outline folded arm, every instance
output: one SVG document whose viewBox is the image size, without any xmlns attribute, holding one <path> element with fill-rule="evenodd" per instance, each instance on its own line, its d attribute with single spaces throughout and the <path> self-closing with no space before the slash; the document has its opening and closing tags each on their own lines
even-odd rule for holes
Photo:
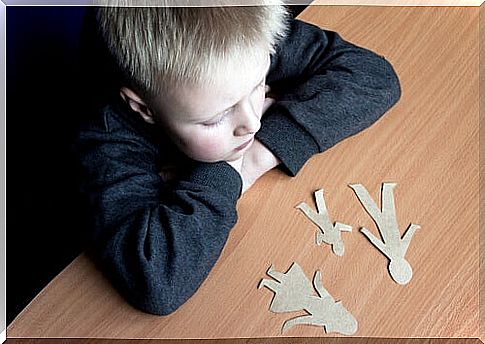
<svg viewBox="0 0 485 344">
<path fill-rule="evenodd" d="M 241 180 L 237 172 L 226 163 L 208 164 L 194 162 L 191 171 L 174 183 L 164 183 L 158 173 L 159 166 L 155 163 L 157 153 L 140 141 L 114 136 L 110 133 L 98 131 L 89 131 L 82 134 L 78 149 L 86 176 L 83 191 L 91 203 L 92 224 L 94 249 L 98 260 L 107 276 L 131 304 L 146 312 L 163 315 L 173 312 L 194 293 L 206 277 L 218 258 L 226 241 L 229 231 L 237 221 L 236 202 L 241 190 Z"/>
<path fill-rule="evenodd" d="M 344 139 L 368 127 L 373 123 L 399 100 L 401 92 L 398 78 L 391 64 L 384 58 L 368 50 L 345 41 L 335 32 L 322 30 L 316 26 L 296 20 L 292 20 L 288 37 L 277 46 L 276 52 L 272 58 L 270 70 L 267 77 L 267 83 L 278 96 L 277 102 L 268 110 L 263 118 L 261 128 L 256 137 L 278 157 L 291 175 L 295 175 L 312 155 L 324 151 Z"/>
</svg>

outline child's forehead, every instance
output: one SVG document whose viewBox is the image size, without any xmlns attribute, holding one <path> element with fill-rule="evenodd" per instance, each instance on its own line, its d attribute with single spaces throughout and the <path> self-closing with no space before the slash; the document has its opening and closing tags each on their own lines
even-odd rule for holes
<svg viewBox="0 0 485 344">
<path fill-rule="evenodd" d="M 203 58 L 199 58 L 200 64 L 196 64 L 188 63 L 187 76 L 186 80 L 175 77 L 174 81 L 165 83 L 169 88 L 194 86 L 201 85 L 205 85 L 209 87 L 223 81 L 226 82 L 230 79 L 234 82 L 241 82 L 252 75 L 257 74 L 270 60 L 270 53 L 269 49 L 262 49 L 259 47 L 253 49 L 249 48 L 230 53 L 227 56 L 221 57 L 208 56 Z"/>
<path fill-rule="evenodd" d="M 220 74 L 215 78 L 215 84 L 207 90 L 203 89 L 205 94 L 211 95 L 213 97 L 201 98 L 204 104 L 201 108 L 205 110 L 202 114 L 206 113 L 210 115 L 220 113 L 236 104 L 251 93 L 265 77 L 269 66 L 269 54 L 265 60 L 259 60 L 257 65 L 251 66 L 245 66 L 241 65 L 231 70 L 222 70 Z"/>
<path fill-rule="evenodd" d="M 206 84 L 185 84 L 173 86 L 166 98 L 162 100 L 172 106 L 188 117 L 187 119 L 195 121 L 207 119 L 229 108 L 251 93 L 256 86 L 263 80 L 269 68 L 270 60 L 269 53 L 254 58 L 249 61 L 234 61 L 215 69 L 216 72 L 211 77 L 211 82 Z"/>
<path fill-rule="evenodd" d="M 254 82 L 260 81 L 263 76 L 267 73 L 270 61 L 269 53 L 234 60 L 226 64 L 222 64 L 216 67 L 215 72 L 212 76 L 212 80 L 211 84 L 214 86 L 225 86 L 224 93 L 236 93 L 231 91 L 235 91 L 242 88 L 243 90 L 245 86 L 251 86 L 246 84 L 254 84 Z"/>
</svg>

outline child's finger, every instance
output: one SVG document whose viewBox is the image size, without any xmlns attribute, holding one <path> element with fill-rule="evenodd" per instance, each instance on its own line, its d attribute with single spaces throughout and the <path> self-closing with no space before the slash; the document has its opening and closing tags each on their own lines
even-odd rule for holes
<svg viewBox="0 0 485 344">
<path fill-rule="evenodd" d="M 267 98 L 266 97 L 264 101 L 262 113 L 264 114 L 268 108 L 276 102 L 276 100 L 272 98 L 268 98 L 270 97 Z"/>
</svg>

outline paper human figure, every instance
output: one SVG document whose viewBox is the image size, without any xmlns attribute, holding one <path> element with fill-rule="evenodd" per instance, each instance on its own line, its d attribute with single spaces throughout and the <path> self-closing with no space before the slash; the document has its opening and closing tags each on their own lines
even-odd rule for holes
<svg viewBox="0 0 485 344">
<path fill-rule="evenodd" d="M 354 191 L 365 209 L 374 220 L 379 230 L 382 241 L 377 238 L 366 228 L 362 228 L 361 231 L 371 242 L 376 247 L 390 260 L 388 268 L 393 279 L 398 283 L 403 285 L 408 283 L 412 277 L 412 269 L 405 256 L 411 240 L 416 231 L 421 226 L 414 224 L 410 224 L 402 237 L 397 222 L 393 190 L 396 185 L 395 183 L 383 183 L 381 194 L 381 206 L 382 210 L 380 210 L 366 189 L 361 184 L 353 184 L 349 185 Z"/>
<path fill-rule="evenodd" d="M 293 263 L 289 270 L 285 273 L 277 272 L 271 266 L 266 273 L 274 279 L 263 279 L 257 288 L 267 287 L 275 294 L 270 306 L 270 310 L 277 313 L 286 312 L 291 312 L 304 310 L 310 314 L 290 319 L 283 324 L 282 333 L 296 325 L 311 325 L 324 327 L 326 333 L 335 332 L 347 335 L 353 335 L 357 330 L 357 321 L 349 311 L 342 305 L 341 301 L 336 302 L 323 286 L 321 280 L 321 276 L 319 270 L 315 273 L 313 281 L 313 286 L 300 267 L 297 263 Z"/>
<path fill-rule="evenodd" d="M 317 213 L 305 203 L 303 202 L 299 204 L 296 208 L 302 210 L 305 214 L 313 223 L 319 227 L 319 230 L 316 235 L 316 242 L 318 246 L 323 242 L 332 246 L 332 250 L 336 255 L 341 256 L 344 254 L 344 245 L 341 236 L 341 231 L 351 232 L 353 227 L 337 222 L 333 225 L 330 220 L 323 195 L 324 191 L 321 189 L 315 192 L 315 197 L 317 209 Z"/>
</svg>

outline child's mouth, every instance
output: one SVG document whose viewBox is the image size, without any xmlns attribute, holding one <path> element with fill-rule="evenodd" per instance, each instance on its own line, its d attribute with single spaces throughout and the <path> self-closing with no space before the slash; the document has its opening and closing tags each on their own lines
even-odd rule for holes
<svg viewBox="0 0 485 344">
<path fill-rule="evenodd" d="M 245 143 L 244 143 L 235 149 L 235 150 L 240 151 L 246 148 L 247 147 L 253 142 L 254 138 L 253 136 L 252 138 Z"/>
</svg>

